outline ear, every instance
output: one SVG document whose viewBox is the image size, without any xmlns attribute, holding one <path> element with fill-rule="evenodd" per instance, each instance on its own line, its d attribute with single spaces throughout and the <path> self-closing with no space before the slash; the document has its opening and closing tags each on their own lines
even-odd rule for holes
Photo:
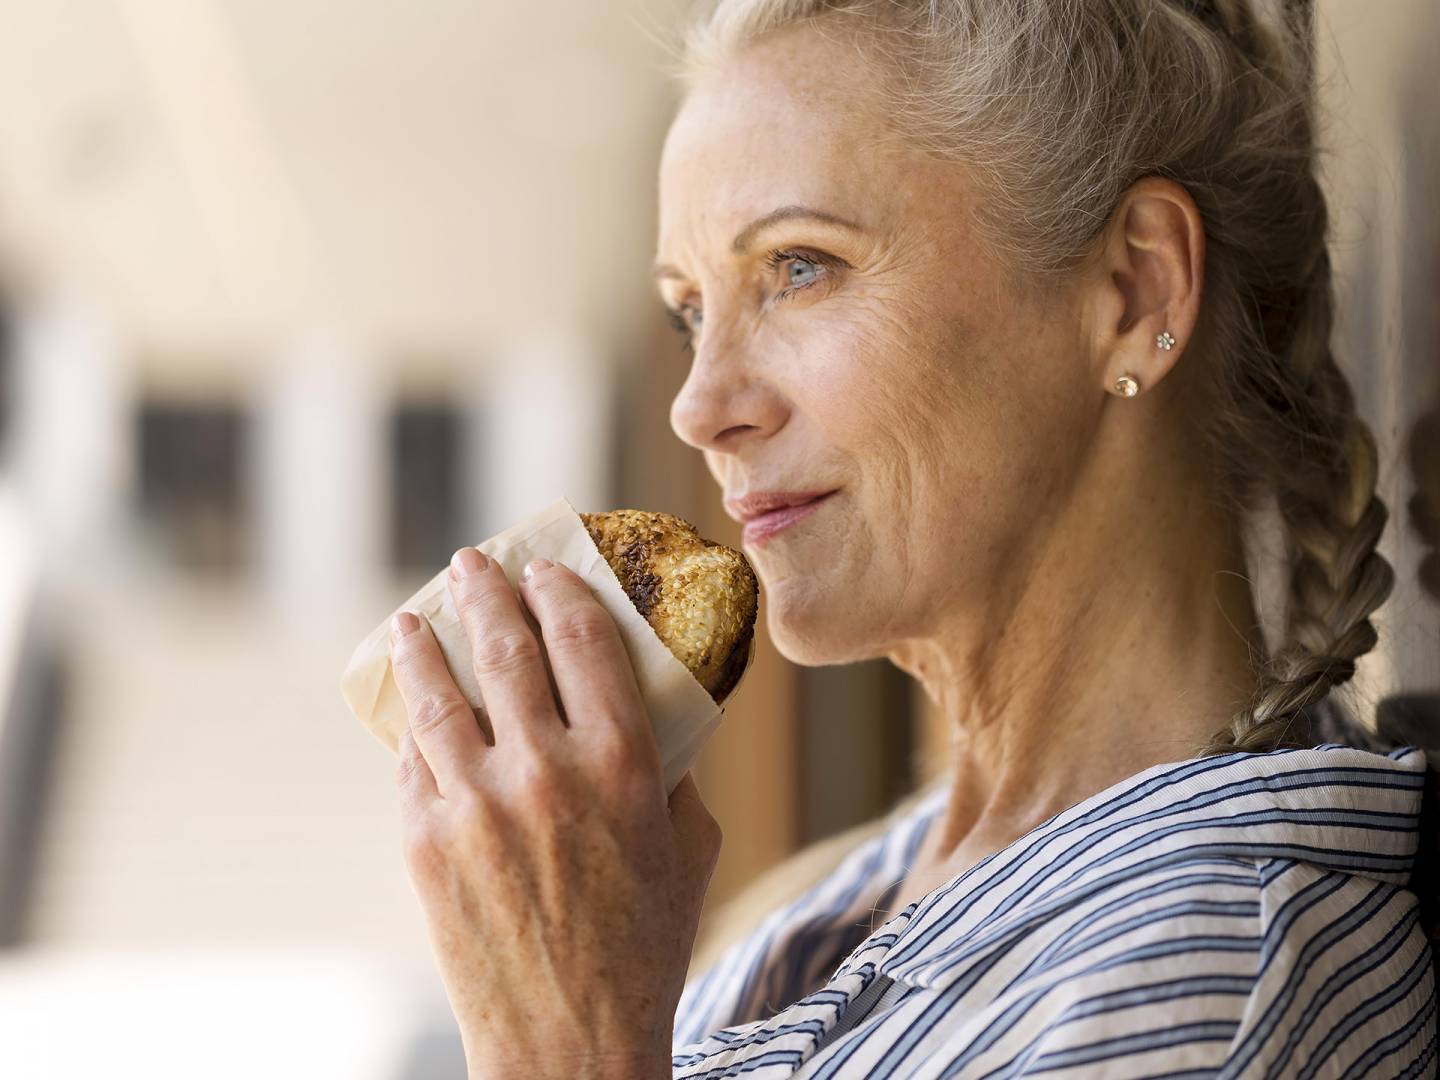
<svg viewBox="0 0 1440 1080">
<path fill-rule="evenodd" d="M 1145 177 L 1126 190 L 1105 228 L 1097 258 L 1091 298 L 1097 366 L 1105 391 L 1115 394 L 1118 377 L 1128 374 L 1138 382 L 1140 394 L 1150 390 L 1170 372 L 1194 336 L 1203 288 L 1205 237 L 1202 218 L 1191 196 L 1180 184 L 1162 177 Z M 1167 350 L 1156 343 L 1161 334 L 1166 332 L 1175 343 Z"/>
</svg>

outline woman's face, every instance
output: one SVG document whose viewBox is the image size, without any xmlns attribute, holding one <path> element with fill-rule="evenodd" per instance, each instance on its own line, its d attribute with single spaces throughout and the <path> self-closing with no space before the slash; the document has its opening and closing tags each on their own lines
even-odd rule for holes
<svg viewBox="0 0 1440 1080">
<path fill-rule="evenodd" d="M 671 423 L 679 438 L 700 449 L 726 500 L 757 492 L 835 490 L 809 517 L 745 548 L 764 584 L 770 633 L 783 655 L 800 664 L 828 664 L 893 654 L 903 643 L 936 635 L 956 614 L 993 627 L 1027 562 L 1076 469 L 1103 393 L 1083 357 L 1080 309 L 1062 290 L 1031 300 L 1011 291 L 971 224 L 978 194 L 962 166 L 930 160 L 900 144 L 887 123 L 878 77 L 843 40 L 803 27 L 771 35 L 705 75 L 690 92 L 668 134 L 661 166 L 657 280 L 664 302 L 694 332 L 689 376 L 672 404 Z"/>
</svg>

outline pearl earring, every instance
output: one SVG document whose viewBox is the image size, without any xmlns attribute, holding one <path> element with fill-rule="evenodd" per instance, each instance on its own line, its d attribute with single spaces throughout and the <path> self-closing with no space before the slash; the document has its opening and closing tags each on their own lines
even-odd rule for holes
<svg viewBox="0 0 1440 1080">
<path fill-rule="evenodd" d="M 1118 394 L 1124 397 L 1132 397 L 1139 392 L 1139 385 L 1137 380 L 1128 374 L 1123 374 L 1116 379 L 1115 385 L 1115 389 Z"/>
<path fill-rule="evenodd" d="M 1167 330 L 1156 336 L 1156 345 L 1161 349 L 1167 351 L 1171 350 L 1175 344 L 1175 340 Z"/>
</svg>

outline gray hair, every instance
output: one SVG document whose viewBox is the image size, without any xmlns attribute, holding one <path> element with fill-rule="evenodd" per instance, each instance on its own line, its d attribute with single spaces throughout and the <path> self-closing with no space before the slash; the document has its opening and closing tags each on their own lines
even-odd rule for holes
<svg viewBox="0 0 1440 1080">
<path fill-rule="evenodd" d="M 1284 525 L 1289 576 L 1283 629 L 1260 664 L 1257 693 L 1198 753 L 1264 750 L 1311 743 L 1308 712 L 1354 674 L 1356 661 L 1377 643 L 1370 617 L 1392 591 L 1393 571 L 1376 549 L 1388 512 L 1376 493 L 1377 449 L 1331 350 L 1332 292 L 1325 199 L 1316 178 L 1308 1 L 1285 0 L 1277 18 L 1265 22 L 1247 0 L 721 0 L 686 38 L 686 65 L 692 74 L 770 32 L 803 23 L 853 32 L 885 73 L 897 130 L 925 151 L 968 164 L 985 191 L 978 228 L 1022 280 L 1041 281 L 1080 266 L 1125 190 L 1143 176 L 1165 176 L 1186 187 L 1207 229 L 1206 292 L 1192 353 L 1200 367 L 1194 422 L 1215 464 L 1215 498 L 1243 519 L 1270 504 Z"/>
</svg>

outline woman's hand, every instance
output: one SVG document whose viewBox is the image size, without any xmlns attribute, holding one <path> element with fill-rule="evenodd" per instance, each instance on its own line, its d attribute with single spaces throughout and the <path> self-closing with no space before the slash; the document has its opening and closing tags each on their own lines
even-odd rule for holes
<svg viewBox="0 0 1440 1080">
<path fill-rule="evenodd" d="M 564 567 L 544 564 L 521 584 L 521 596 L 541 628 L 542 650 L 503 571 L 475 549 L 462 549 L 451 562 L 450 589 L 470 639 L 474 669 L 493 731 L 492 745 L 452 678 L 428 625 L 406 612 L 392 623 L 390 655 L 409 718 L 398 769 L 407 866 L 427 920 L 432 945 L 461 1033 L 472 1077 L 670 1077 L 670 1039 L 703 899 L 720 845 L 720 832 L 687 774 L 667 802 L 654 738 L 628 657 L 613 621 L 580 578 Z"/>
</svg>

